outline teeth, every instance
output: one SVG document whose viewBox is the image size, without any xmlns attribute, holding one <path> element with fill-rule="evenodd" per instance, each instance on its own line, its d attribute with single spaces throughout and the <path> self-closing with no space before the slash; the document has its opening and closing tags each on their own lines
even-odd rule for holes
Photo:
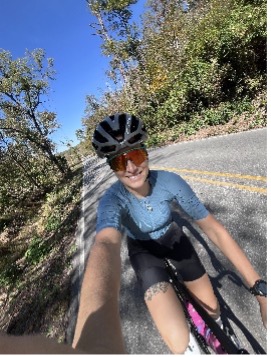
<svg viewBox="0 0 271 357">
<path fill-rule="evenodd" d="M 132 176 L 130 176 L 129 179 L 134 180 L 140 175 L 138 174 Z"/>
</svg>

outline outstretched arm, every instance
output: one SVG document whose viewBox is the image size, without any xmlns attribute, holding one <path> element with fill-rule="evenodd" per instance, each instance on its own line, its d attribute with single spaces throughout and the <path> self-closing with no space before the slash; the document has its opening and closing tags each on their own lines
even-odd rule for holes
<svg viewBox="0 0 271 357">
<path fill-rule="evenodd" d="M 121 234 L 116 230 L 112 228 L 108 228 L 103 230 L 97 235 L 89 257 L 84 277 L 81 291 L 79 311 L 73 344 L 73 348 L 66 344 L 61 344 L 54 340 L 41 335 L 32 335 L 14 336 L 0 333 L 0 352 L 4 354 L 78 354 L 82 353 L 99 354 L 123 354 L 125 352 L 121 329 L 118 299 L 119 294 L 121 269 L 120 250 Z"/>
<path fill-rule="evenodd" d="M 196 221 L 199 226 L 210 239 L 222 252 L 231 262 L 240 273 L 245 280 L 248 286 L 251 287 L 253 286 L 256 280 L 260 279 L 259 274 L 255 270 L 243 251 L 229 233 L 223 225 L 217 221 L 213 215 L 209 214 L 206 218 Z M 260 308 L 264 325 L 266 328 L 267 312 L 266 314 L 267 306 L 266 297 L 256 296 L 257 299 L 260 305 Z"/>
<path fill-rule="evenodd" d="M 88 353 L 97 354 L 125 354 L 125 349 L 121 329 L 121 325 L 119 311 L 119 296 L 121 269 L 120 247 L 121 243 L 121 233 L 113 228 L 105 228 L 96 235 L 94 244 L 91 249 L 82 284 L 78 316 L 74 339 L 73 343 L 73 347 L 80 349 Z"/>
</svg>

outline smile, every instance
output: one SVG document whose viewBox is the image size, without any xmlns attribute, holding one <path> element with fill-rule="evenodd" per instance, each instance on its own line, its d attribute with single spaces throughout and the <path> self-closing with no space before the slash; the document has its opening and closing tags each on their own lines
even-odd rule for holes
<svg viewBox="0 0 271 357">
<path fill-rule="evenodd" d="M 134 175 L 128 176 L 125 176 L 132 181 L 135 181 L 141 177 L 142 172 L 140 172 Z"/>
</svg>

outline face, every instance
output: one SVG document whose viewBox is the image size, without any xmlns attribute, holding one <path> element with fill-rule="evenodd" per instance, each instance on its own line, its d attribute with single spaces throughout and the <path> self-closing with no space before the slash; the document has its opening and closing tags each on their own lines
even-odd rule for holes
<svg viewBox="0 0 271 357">
<path fill-rule="evenodd" d="M 137 149 L 123 150 L 118 154 L 109 159 L 108 162 L 110 166 L 114 171 L 117 177 L 125 186 L 128 190 L 136 194 L 144 195 L 148 191 L 149 185 L 147 179 L 149 170 L 148 161 L 148 156 L 146 150 L 141 148 L 135 148 Z"/>
</svg>

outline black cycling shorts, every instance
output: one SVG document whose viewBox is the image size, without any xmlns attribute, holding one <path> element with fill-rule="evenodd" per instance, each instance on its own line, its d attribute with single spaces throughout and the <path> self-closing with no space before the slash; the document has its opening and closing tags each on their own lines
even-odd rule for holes
<svg viewBox="0 0 271 357">
<path fill-rule="evenodd" d="M 155 240 L 136 240 L 128 237 L 127 241 L 130 260 L 135 273 L 144 293 L 153 285 L 162 282 L 169 282 L 169 277 L 165 267 L 164 258 L 168 258 L 174 265 L 184 281 L 193 281 L 203 276 L 206 272 L 192 244 L 177 223 L 173 222 L 164 236 Z"/>
</svg>

